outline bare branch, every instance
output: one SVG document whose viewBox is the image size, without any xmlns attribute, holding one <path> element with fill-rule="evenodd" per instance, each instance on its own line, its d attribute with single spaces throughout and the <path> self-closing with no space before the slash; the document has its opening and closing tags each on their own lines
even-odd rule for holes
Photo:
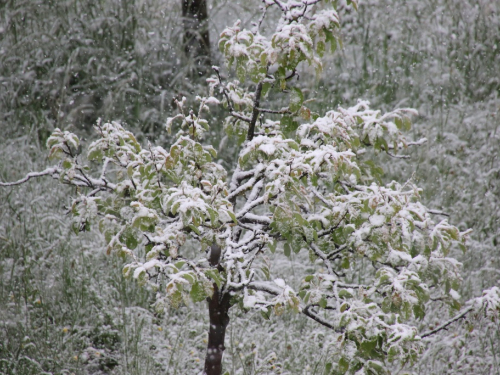
<svg viewBox="0 0 500 375">
<path fill-rule="evenodd" d="M 219 69 L 217 68 L 213 68 L 214 72 L 215 71 L 219 81 L 219 83 L 222 88 L 222 90 L 228 104 L 229 111 L 231 115 L 232 116 L 245 122 L 251 123 L 252 119 L 236 112 L 234 110 L 234 106 L 233 108 L 232 102 L 229 97 L 227 88 L 223 85 L 221 75 L 220 77 Z"/>
<path fill-rule="evenodd" d="M 280 110 L 274 110 L 262 108 L 258 108 L 257 107 L 258 111 L 265 113 L 280 114 L 289 114 L 293 113 L 287 108 L 284 108 Z"/>
<path fill-rule="evenodd" d="M 387 155 L 388 155 L 394 158 L 403 159 L 408 159 L 411 157 L 408 155 L 398 155 L 394 154 L 389 151 L 386 151 Z"/>
<path fill-rule="evenodd" d="M 331 260 L 334 258 L 348 247 L 347 246 L 345 243 L 344 245 L 340 246 L 337 250 L 329 254 L 328 254 L 327 258 Z"/>
<path fill-rule="evenodd" d="M 290 80 L 292 78 L 297 75 L 297 73 L 295 69 L 294 69 L 289 76 L 285 77 L 285 80 Z"/>
<path fill-rule="evenodd" d="M 302 313 L 304 314 L 315 321 L 324 326 L 335 331 L 335 332 L 340 333 L 343 331 L 342 329 L 338 330 L 331 324 L 319 316 L 314 312 L 311 309 L 312 305 L 309 305 L 302 309 Z"/>
<path fill-rule="evenodd" d="M 260 8 L 264 11 L 263 12 L 258 22 L 254 24 L 254 27 L 252 31 L 256 35 L 259 31 L 262 23 L 266 15 L 268 7 L 269 7 L 275 4 L 269 4 L 271 5 L 266 4 L 264 0 L 265 6 L 264 6 Z"/>
<path fill-rule="evenodd" d="M 398 149 L 402 149 L 406 146 L 419 146 L 424 144 L 427 142 L 427 138 L 423 138 L 417 141 L 411 142 L 406 143 L 406 145 L 400 144 L 396 145 Z M 394 145 L 390 144 L 388 145 L 388 149 L 392 149 L 391 150 L 395 148 Z"/>
<path fill-rule="evenodd" d="M 428 210 L 428 211 L 430 214 L 441 215 L 449 217 L 451 215 L 442 211 L 436 210 Z"/>
<path fill-rule="evenodd" d="M 420 335 L 421 339 L 432 335 L 444 329 L 453 323 L 463 318 L 470 312 L 473 310 L 473 307 L 469 307 L 459 314 L 432 330 L 424 333 L 425 334 Z"/>
</svg>

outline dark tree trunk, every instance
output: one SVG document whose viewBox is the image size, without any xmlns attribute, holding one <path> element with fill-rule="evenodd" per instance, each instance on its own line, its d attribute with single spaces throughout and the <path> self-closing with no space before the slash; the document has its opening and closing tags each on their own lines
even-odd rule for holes
<svg viewBox="0 0 500 375">
<path fill-rule="evenodd" d="M 195 60 L 195 64 L 203 74 L 210 68 L 211 61 L 210 56 L 210 44 L 208 28 L 208 23 L 207 0 L 182 0 L 182 10 L 184 30 L 184 47 L 186 54 Z"/>
<path fill-rule="evenodd" d="M 229 321 L 229 317 L 228 313 L 230 306 L 230 297 L 229 293 L 221 294 L 221 293 L 216 284 L 214 284 L 214 293 L 211 298 L 207 298 L 209 310 L 210 325 L 208 343 L 204 371 L 205 375 L 220 375 L 222 372 L 222 359 L 225 348 L 224 344 L 226 331 Z"/>
<path fill-rule="evenodd" d="M 222 359 L 225 348 L 224 344 L 226 331 L 229 321 L 229 317 L 228 313 L 230 306 L 230 297 L 229 293 L 222 293 L 215 282 L 213 285 L 214 292 L 211 298 L 207 298 L 209 313 L 209 319 L 210 323 L 208 343 L 204 371 L 204 375 L 220 375 L 222 372 Z M 221 272 L 222 268 L 220 264 L 220 259 L 222 250 L 220 246 L 213 242 L 210 248 L 209 262 L 212 267 L 216 267 Z"/>
</svg>

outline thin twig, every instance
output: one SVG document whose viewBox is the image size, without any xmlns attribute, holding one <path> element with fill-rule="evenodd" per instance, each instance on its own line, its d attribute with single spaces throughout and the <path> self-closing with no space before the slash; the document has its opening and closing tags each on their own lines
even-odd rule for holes
<svg viewBox="0 0 500 375">
<path fill-rule="evenodd" d="M 307 305 L 302 311 L 303 314 L 314 320 L 320 324 L 339 333 L 343 331 L 342 330 L 338 330 L 332 325 L 312 311 L 310 309 L 311 305 Z"/>
<path fill-rule="evenodd" d="M 287 108 L 286 108 L 279 110 L 274 110 L 262 108 L 258 108 L 257 107 L 258 111 L 265 113 L 280 114 L 291 114 L 292 112 Z"/>
<path fill-rule="evenodd" d="M 449 217 L 451 215 L 442 211 L 436 210 L 428 210 L 428 211 L 430 214 L 441 215 Z"/>
<path fill-rule="evenodd" d="M 424 338 L 432 335 L 444 329 L 450 325 L 451 324 L 463 318 L 470 312 L 473 310 L 473 307 L 469 307 L 461 313 L 457 315 L 451 319 L 446 322 L 442 324 L 436 328 L 421 335 L 419 337 Z"/>
<path fill-rule="evenodd" d="M 386 151 L 386 153 L 390 156 L 394 158 L 403 159 L 408 159 L 411 157 L 408 155 L 398 155 L 394 154 L 389 151 Z"/>
</svg>

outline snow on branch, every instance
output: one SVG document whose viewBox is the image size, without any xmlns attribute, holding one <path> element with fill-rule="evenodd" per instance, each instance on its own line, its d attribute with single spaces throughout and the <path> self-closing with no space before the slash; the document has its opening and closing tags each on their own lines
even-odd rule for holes
<svg viewBox="0 0 500 375">
<path fill-rule="evenodd" d="M 455 316 L 431 330 L 420 335 L 423 338 L 431 336 L 445 329 L 450 325 L 455 322 L 466 317 L 470 313 L 479 314 L 477 313 L 483 312 L 486 317 L 498 319 L 500 312 L 500 288 L 496 287 L 493 287 L 484 291 L 482 296 L 474 299 L 468 302 L 468 306 Z"/>
<path fill-rule="evenodd" d="M 0 182 L 0 186 L 14 186 L 22 184 L 26 182 L 32 178 L 36 178 L 45 176 L 49 175 L 51 176 L 59 172 L 57 167 L 50 167 L 52 168 L 48 168 L 43 171 L 39 172 L 33 172 L 29 173 L 23 178 L 17 181 L 13 182 Z"/>
</svg>

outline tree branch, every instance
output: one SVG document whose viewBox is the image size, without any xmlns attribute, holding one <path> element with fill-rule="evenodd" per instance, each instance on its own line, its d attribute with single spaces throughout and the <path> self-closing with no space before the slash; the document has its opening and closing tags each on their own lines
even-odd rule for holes
<svg viewBox="0 0 500 375">
<path fill-rule="evenodd" d="M 403 159 L 409 159 L 412 158 L 408 155 L 398 155 L 394 154 L 387 150 L 386 151 L 387 155 L 388 155 L 394 158 Z"/>
<path fill-rule="evenodd" d="M 445 329 L 450 325 L 460 319 L 464 318 L 467 314 L 473 310 L 473 307 L 469 307 L 466 309 L 461 313 L 452 318 L 446 322 L 442 324 L 436 328 L 421 335 L 419 337 L 424 338 L 432 335 L 440 331 Z"/>
<path fill-rule="evenodd" d="M 310 309 L 311 305 L 309 305 L 302 309 L 302 313 L 304 314 L 315 321 L 324 326 L 335 331 L 335 332 L 339 333 L 343 332 L 343 329 L 338 330 L 332 325 L 312 311 Z"/>
<path fill-rule="evenodd" d="M 28 174 L 23 178 L 17 181 L 13 182 L 0 182 L 0 186 L 4 186 L 6 187 L 10 186 L 14 186 L 22 184 L 26 182 L 32 178 L 35 178 L 44 176 L 48 175 L 52 175 L 56 173 L 59 173 L 59 168 L 55 167 L 50 167 L 52 168 L 48 168 L 43 171 L 39 172 L 32 172 Z"/>
<path fill-rule="evenodd" d="M 258 291 L 266 292 L 276 296 L 283 292 L 280 288 L 269 283 L 253 281 L 246 286 L 250 289 Z M 301 312 L 310 318 L 314 320 L 320 324 L 328 328 L 333 330 L 338 333 L 342 333 L 343 329 L 338 330 L 331 324 L 319 316 L 314 312 L 309 309 L 313 306 L 309 305 L 301 310 Z"/>
<path fill-rule="evenodd" d="M 237 213 L 236 214 L 236 218 L 241 218 L 254 208 L 264 203 L 265 202 L 265 198 L 266 197 L 262 196 L 257 199 L 254 200 L 250 203 L 246 205 Z"/>
<path fill-rule="evenodd" d="M 223 85 L 221 77 L 219 72 L 219 68 L 213 67 L 214 72 L 215 71 L 219 81 L 220 86 L 222 87 L 222 91 L 225 97 L 228 104 L 230 115 L 245 122 L 251 123 L 251 118 L 247 117 L 236 112 L 235 112 L 231 101 L 228 94 L 226 87 Z"/>
<path fill-rule="evenodd" d="M 251 213 L 246 213 L 243 217 L 239 219 L 241 222 L 246 223 L 259 224 L 264 225 L 268 225 L 271 223 L 271 219 L 265 216 L 253 214 Z"/>
<path fill-rule="evenodd" d="M 451 215 L 442 211 L 436 210 L 428 210 L 428 211 L 430 214 L 441 215 L 449 217 Z"/>
<path fill-rule="evenodd" d="M 330 262 L 326 254 L 318 248 L 316 244 L 312 243 L 308 243 L 309 246 L 318 257 L 322 259 L 330 274 L 335 274 L 333 275 L 339 276 L 333 269 L 331 266 Z"/>
<path fill-rule="evenodd" d="M 232 116 L 245 122 L 251 123 L 252 119 L 250 119 L 250 118 L 240 114 L 234 111 L 230 111 L 231 116 Z"/>
<path fill-rule="evenodd" d="M 255 126 L 260 112 L 259 110 L 260 100 L 262 92 L 263 82 L 258 82 L 257 89 L 256 88 L 254 101 L 251 121 L 249 127 L 247 136 L 247 140 L 250 141 L 253 139 L 255 130 Z"/>
<path fill-rule="evenodd" d="M 284 108 L 280 110 L 274 110 L 262 108 L 258 108 L 257 107 L 258 111 L 265 113 L 278 114 L 289 114 L 293 113 L 287 108 Z"/>
</svg>

